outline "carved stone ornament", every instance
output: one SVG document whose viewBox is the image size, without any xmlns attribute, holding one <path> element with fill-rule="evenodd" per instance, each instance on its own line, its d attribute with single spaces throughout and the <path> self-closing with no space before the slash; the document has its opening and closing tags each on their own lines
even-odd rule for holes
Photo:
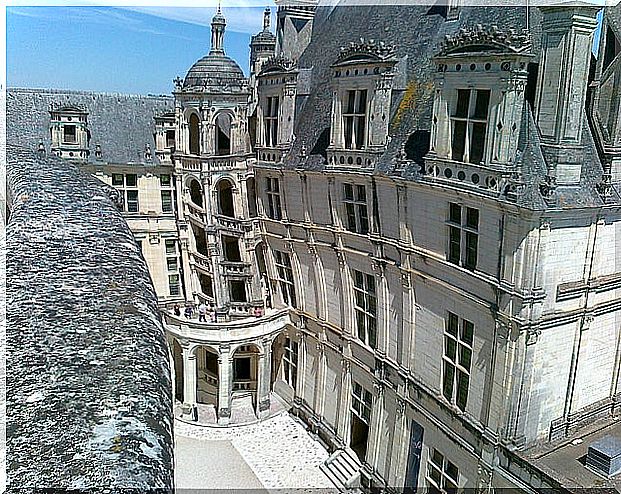
<svg viewBox="0 0 621 494">
<path fill-rule="evenodd" d="M 489 51 L 519 54 L 530 52 L 532 45 L 530 33 L 525 29 L 520 32 L 512 29 L 505 31 L 501 30 L 496 26 L 484 27 L 479 24 L 472 28 L 462 28 L 455 34 L 446 36 L 440 51 L 440 55 L 448 55 L 456 53 L 471 52 L 473 47 L 479 48 L 477 51 Z"/>
<path fill-rule="evenodd" d="M 361 38 L 356 42 L 352 42 L 347 46 L 341 47 L 340 52 L 335 65 L 351 62 L 378 62 L 395 61 L 396 49 L 394 45 L 384 43 L 384 42 L 377 42 L 373 39 L 367 40 Z"/>
</svg>

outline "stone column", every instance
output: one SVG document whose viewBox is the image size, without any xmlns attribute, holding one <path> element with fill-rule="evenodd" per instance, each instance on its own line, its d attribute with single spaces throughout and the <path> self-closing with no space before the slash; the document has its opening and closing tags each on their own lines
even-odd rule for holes
<svg viewBox="0 0 621 494">
<path fill-rule="evenodd" d="M 222 344 L 219 348 L 218 365 L 219 365 L 218 382 L 218 424 L 223 425 L 228 425 L 231 415 L 231 399 L 233 375 L 232 362 L 233 360 L 230 351 L 230 345 L 226 344 Z"/>
<path fill-rule="evenodd" d="M 264 418 L 269 415 L 270 403 L 270 395 L 271 369 L 272 353 L 269 341 L 263 343 L 263 353 L 258 356 L 259 360 L 258 365 L 257 399 L 256 414 L 258 418 Z"/>
<path fill-rule="evenodd" d="M 383 432 L 382 426 L 384 421 L 384 406 L 383 402 L 384 394 L 384 388 L 381 384 L 377 384 L 374 386 L 376 389 L 376 396 L 373 403 L 373 407 L 371 413 L 371 422 L 369 425 L 369 434 L 367 444 L 367 456 L 368 460 L 363 462 L 370 466 L 372 471 L 376 473 L 379 453 L 378 449 L 379 449 L 381 443 Z"/>
<path fill-rule="evenodd" d="M 341 360 L 342 370 L 341 381 L 337 427 L 337 434 L 341 439 L 345 445 L 349 445 L 350 439 L 350 431 L 352 390 L 352 384 L 350 362 L 346 357 Z"/>
<path fill-rule="evenodd" d="M 410 440 L 407 434 L 408 433 L 406 407 L 406 401 L 397 396 L 394 440 L 393 449 L 393 459 L 396 463 L 389 481 L 392 485 L 404 485 Z"/>
<path fill-rule="evenodd" d="M 185 347 L 183 350 L 184 378 L 184 404 L 192 405 L 196 404 L 197 388 L 197 374 L 196 353 L 196 348 Z"/>
<path fill-rule="evenodd" d="M 305 399 L 306 379 L 307 352 L 306 345 L 306 335 L 302 330 L 297 330 L 296 335 L 299 341 L 298 348 L 298 369 L 296 386 L 295 393 L 299 398 Z"/>
</svg>

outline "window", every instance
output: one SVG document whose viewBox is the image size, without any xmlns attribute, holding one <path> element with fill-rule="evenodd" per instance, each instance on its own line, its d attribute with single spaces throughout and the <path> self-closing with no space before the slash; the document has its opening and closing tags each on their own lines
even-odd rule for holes
<svg viewBox="0 0 621 494">
<path fill-rule="evenodd" d="M 295 389 L 297 380 L 298 345 L 298 342 L 286 337 L 284 347 L 283 363 L 284 379 L 291 387 Z"/>
<path fill-rule="evenodd" d="M 474 326 L 472 322 L 460 318 L 456 315 L 449 312 L 445 328 L 444 339 L 443 366 L 443 395 L 449 401 L 457 405 L 461 410 L 465 410 L 467 402 L 472 354 Z"/>
<path fill-rule="evenodd" d="M 224 257 L 226 261 L 237 262 L 241 262 L 241 252 L 239 248 L 239 240 L 237 237 L 233 237 L 222 235 L 222 242 L 224 249 Z"/>
<path fill-rule="evenodd" d="M 266 192 L 267 196 L 268 208 L 267 214 L 269 218 L 278 220 L 282 220 L 282 212 L 280 192 L 279 183 L 279 179 L 275 178 L 267 177 L 266 180 Z"/>
<path fill-rule="evenodd" d="M 344 184 L 344 202 L 347 220 L 346 225 L 347 230 L 357 233 L 367 234 L 369 230 L 369 224 L 367 211 L 366 192 L 366 187 L 362 185 Z"/>
<path fill-rule="evenodd" d="M 179 274 L 172 274 L 168 276 L 169 282 L 169 292 L 171 296 L 176 296 L 180 294 Z"/>
<path fill-rule="evenodd" d="M 266 102 L 264 118 L 265 130 L 265 147 L 275 147 L 278 143 L 278 120 L 279 100 L 278 96 L 266 97 Z"/>
<path fill-rule="evenodd" d="M 366 117 L 367 95 L 367 90 L 351 90 L 347 91 L 343 114 L 344 124 L 345 149 L 364 149 L 366 132 Z"/>
<path fill-rule="evenodd" d="M 429 451 L 429 456 L 427 466 L 426 479 L 429 490 L 429 494 L 452 494 L 457 492 L 459 474 L 457 466 L 448 460 L 438 451 L 435 448 Z"/>
<path fill-rule="evenodd" d="M 174 148 L 175 146 L 175 131 L 173 130 L 166 130 L 166 147 L 169 148 Z"/>
<path fill-rule="evenodd" d="M 167 174 L 161 174 L 160 177 L 161 194 L 162 212 L 167 213 L 174 211 L 174 187 L 173 182 L 171 179 L 171 175 Z"/>
<path fill-rule="evenodd" d="M 236 281 L 230 281 L 230 296 L 232 302 L 247 302 L 246 285 L 244 281 L 234 280 Z"/>
<path fill-rule="evenodd" d="M 165 239 L 165 250 L 167 271 L 169 272 L 169 289 L 170 295 L 179 295 L 179 273 L 178 275 L 179 265 L 177 247 L 177 243 L 175 239 Z"/>
<path fill-rule="evenodd" d="M 369 426 L 372 407 L 372 394 L 355 381 L 353 384 L 352 403 L 352 411 L 365 423 Z"/>
<path fill-rule="evenodd" d="M 477 164 L 484 161 L 489 106 L 491 91 L 486 90 L 457 89 L 457 101 L 454 114 L 452 118 L 453 131 L 452 142 L 452 160 Z"/>
<path fill-rule="evenodd" d="M 75 125 L 64 125 L 63 128 L 63 143 L 68 143 L 72 144 L 77 142 L 77 138 L 76 127 Z"/>
<path fill-rule="evenodd" d="M 124 210 L 127 212 L 138 212 L 139 210 L 137 179 L 137 174 L 130 174 L 112 173 L 112 185 L 120 190 L 123 196 L 124 202 Z"/>
<path fill-rule="evenodd" d="M 376 332 L 377 304 L 375 286 L 375 280 L 373 276 L 354 270 L 354 306 L 356 317 L 356 323 L 358 338 L 368 346 L 372 348 L 376 348 Z"/>
<path fill-rule="evenodd" d="M 449 235 L 448 258 L 449 262 L 462 266 L 470 270 L 474 270 L 477 266 L 478 254 L 478 242 L 479 210 L 453 203 L 449 203 Z"/>
<path fill-rule="evenodd" d="M 284 252 L 276 251 L 275 249 L 274 253 L 278 279 L 281 290 L 283 301 L 284 303 L 293 307 L 296 307 L 296 298 L 292 267 L 289 254 Z"/>
</svg>

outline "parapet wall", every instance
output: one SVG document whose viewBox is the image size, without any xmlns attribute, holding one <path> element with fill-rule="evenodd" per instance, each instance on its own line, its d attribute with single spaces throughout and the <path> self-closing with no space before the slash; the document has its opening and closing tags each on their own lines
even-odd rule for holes
<svg viewBox="0 0 621 494">
<path fill-rule="evenodd" d="M 146 265 L 129 228 L 98 181 L 57 157 L 40 157 L 30 150 L 7 146 L 7 180 L 12 200 L 10 221 L 7 227 L 7 478 L 9 490 L 29 488 L 173 489 L 173 424 L 169 358 L 155 294 Z"/>
</svg>

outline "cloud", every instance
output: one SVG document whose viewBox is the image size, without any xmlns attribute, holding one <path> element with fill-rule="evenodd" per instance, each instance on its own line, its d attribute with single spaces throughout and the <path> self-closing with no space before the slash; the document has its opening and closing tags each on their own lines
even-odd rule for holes
<svg viewBox="0 0 621 494">
<path fill-rule="evenodd" d="M 227 30 L 247 34 L 255 34 L 262 30 L 263 16 L 263 10 L 267 4 L 252 0 L 244 2 L 248 5 L 236 5 L 243 3 L 238 0 L 235 7 L 224 7 L 223 12 L 227 20 Z M 123 10 L 129 10 L 166 19 L 194 24 L 204 26 L 209 26 L 215 11 L 215 7 L 170 7 L 148 6 L 138 6 L 134 7 L 124 7 Z M 272 10 L 272 17 L 275 17 L 275 7 Z"/>
</svg>

